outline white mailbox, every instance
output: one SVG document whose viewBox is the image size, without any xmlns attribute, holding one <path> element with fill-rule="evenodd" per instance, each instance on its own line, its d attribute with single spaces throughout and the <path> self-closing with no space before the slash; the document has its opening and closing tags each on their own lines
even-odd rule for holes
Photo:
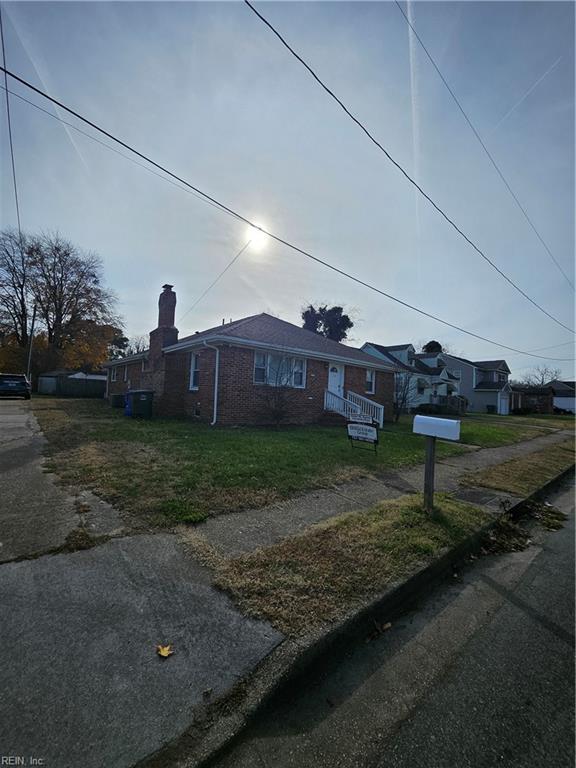
<svg viewBox="0 0 576 768">
<path fill-rule="evenodd" d="M 435 437 L 450 440 L 460 440 L 460 420 L 430 417 L 420 415 L 416 415 L 413 424 L 413 432 L 431 437 Z"/>
</svg>

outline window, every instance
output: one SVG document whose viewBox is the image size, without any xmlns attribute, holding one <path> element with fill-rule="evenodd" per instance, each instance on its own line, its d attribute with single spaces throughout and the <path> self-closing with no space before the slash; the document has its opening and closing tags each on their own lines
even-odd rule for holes
<svg viewBox="0 0 576 768">
<path fill-rule="evenodd" d="M 114 365 L 111 369 L 111 381 L 114 382 L 117 380 L 117 367 L 115 366 Z"/>
<path fill-rule="evenodd" d="M 507 382 L 508 378 L 507 374 L 505 373 L 499 373 L 498 376 L 498 381 L 501 382 Z"/>
<path fill-rule="evenodd" d="M 423 379 L 418 379 L 417 382 L 417 394 L 419 395 L 423 395 L 425 391 L 426 383 Z"/>
<path fill-rule="evenodd" d="M 190 371 L 189 390 L 197 390 L 199 387 L 199 354 L 192 354 L 191 357 L 190 367 Z"/>
<path fill-rule="evenodd" d="M 280 355 L 255 352 L 254 365 L 254 383 L 259 384 L 267 384 L 270 386 L 279 386 L 299 388 L 305 388 L 306 370 L 306 363 L 304 359 L 298 358 L 291 358 Z"/>
<path fill-rule="evenodd" d="M 375 371 L 371 369 L 366 369 L 366 384 L 365 389 L 366 393 L 373 394 L 375 393 Z"/>
<path fill-rule="evenodd" d="M 293 386 L 296 388 L 304 388 L 305 376 L 305 361 L 302 359 L 294 359 L 293 364 Z"/>
<path fill-rule="evenodd" d="M 255 383 L 264 384 L 267 382 L 267 358 L 266 354 L 257 352 L 255 354 L 254 381 Z"/>
</svg>

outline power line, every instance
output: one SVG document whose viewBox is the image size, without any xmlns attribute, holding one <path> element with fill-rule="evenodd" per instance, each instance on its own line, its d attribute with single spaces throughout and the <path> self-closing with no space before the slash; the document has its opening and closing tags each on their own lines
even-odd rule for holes
<svg viewBox="0 0 576 768">
<path fill-rule="evenodd" d="M 426 46 L 414 27 L 401 5 L 399 0 L 395 0 L 396 5 L 438 74 L 484 151 L 504 184 L 528 223 L 547 252 L 551 259 L 570 286 L 574 291 L 574 285 L 556 258 L 536 227 L 528 213 L 517 197 L 496 161 L 484 142 L 453 90 L 449 84 Z"/>
<path fill-rule="evenodd" d="M 463 328 L 410 304 L 343 270 L 265 229 L 209 195 L 107 131 L 22 78 L 1 66 L 0 68 L 4 71 L 13 79 L 45 98 L 139 157 L 178 181 L 218 207 L 222 211 L 247 224 L 251 227 L 290 249 L 370 290 L 420 314 L 472 337 L 507 350 L 543 359 L 574 361 L 570 359 L 552 358 L 532 354 L 490 339 Z"/>
<path fill-rule="evenodd" d="M 390 154 L 365 126 L 321 79 L 305 60 L 299 55 L 263 15 L 259 13 L 248 0 L 243 1 L 253 12 L 273 33 L 293 56 L 301 63 L 327 94 L 331 97 L 370 140 L 420 193 L 486 262 L 496 271 L 519 293 L 541 312 L 560 326 L 573 333 L 576 332 L 555 317 L 534 300 L 491 260 L 463 231 Z"/>
<path fill-rule="evenodd" d="M 178 324 L 190 313 L 207 294 L 219 281 L 224 275 L 234 264 L 248 247 L 252 241 L 250 238 L 241 249 L 236 254 L 233 258 L 205 290 L 195 301 L 192 305 L 178 320 Z"/>
<path fill-rule="evenodd" d="M 7 121 L 8 129 L 9 145 L 11 160 L 12 176 L 14 192 L 16 213 L 20 247 L 22 252 L 22 237 L 21 222 L 19 202 L 17 182 L 15 164 L 11 120 L 10 103 L 8 91 L 8 86 L 6 66 L 6 59 L 2 13 L 2 5 L 0 2 L 0 38 L 2 49 L 2 60 L 4 73 Z"/>
<path fill-rule="evenodd" d="M 36 104 L 19 94 L 0 85 L 0 88 L 21 101 L 38 110 L 53 119 L 63 124 L 96 143 L 105 148 L 170 184 L 178 189 L 215 208 L 221 210 L 220 206 L 213 203 L 187 188 L 182 186 L 166 176 L 156 171 L 144 164 L 104 142 L 70 122 Z"/>
</svg>

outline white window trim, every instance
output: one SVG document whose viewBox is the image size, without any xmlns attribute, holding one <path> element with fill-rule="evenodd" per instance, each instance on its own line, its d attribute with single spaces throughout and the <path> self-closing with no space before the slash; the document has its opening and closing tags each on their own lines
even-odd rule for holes
<svg viewBox="0 0 576 768">
<path fill-rule="evenodd" d="M 253 377 L 253 384 L 261 386 L 276 386 L 269 382 L 270 374 L 270 363 L 272 357 L 282 357 L 290 361 L 292 372 L 291 379 L 291 383 L 287 385 L 291 388 L 300 389 L 306 389 L 307 377 L 307 359 L 303 357 L 282 356 L 277 353 L 273 352 L 268 353 L 255 350 L 254 354 Z M 265 359 L 266 381 L 256 381 L 256 361 L 258 355 L 262 355 Z M 302 385 L 296 385 L 293 383 L 294 379 L 294 367 L 296 359 L 303 361 L 302 372 Z M 262 370 L 262 365 L 257 367 Z"/>
<path fill-rule="evenodd" d="M 126 364 L 125 363 L 124 368 L 123 381 L 126 382 L 128 381 L 128 365 Z"/>
<path fill-rule="evenodd" d="M 111 376 L 110 378 L 111 382 L 116 382 L 117 380 L 117 366 L 112 366 L 111 369 Z"/>
<path fill-rule="evenodd" d="M 199 354 L 195 353 L 192 353 L 190 361 L 189 378 L 189 391 L 199 391 L 199 384 L 193 385 L 194 372 L 199 372 Z"/>
<path fill-rule="evenodd" d="M 373 369 L 366 369 L 366 373 L 365 394 L 376 394 L 376 371 Z M 370 388 L 368 388 L 368 374 L 372 374 L 372 378 Z"/>
</svg>

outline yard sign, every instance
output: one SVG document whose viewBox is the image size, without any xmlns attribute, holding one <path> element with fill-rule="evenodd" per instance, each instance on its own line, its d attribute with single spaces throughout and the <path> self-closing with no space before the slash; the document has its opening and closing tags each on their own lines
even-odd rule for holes
<svg viewBox="0 0 576 768">
<path fill-rule="evenodd" d="M 373 446 L 375 452 L 377 451 L 378 439 L 378 431 L 374 426 L 365 424 L 355 423 L 349 423 L 347 426 L 347 431 L 351 446 L 354 447 L 354 443 L 364 443 Z"/>
</svg>

